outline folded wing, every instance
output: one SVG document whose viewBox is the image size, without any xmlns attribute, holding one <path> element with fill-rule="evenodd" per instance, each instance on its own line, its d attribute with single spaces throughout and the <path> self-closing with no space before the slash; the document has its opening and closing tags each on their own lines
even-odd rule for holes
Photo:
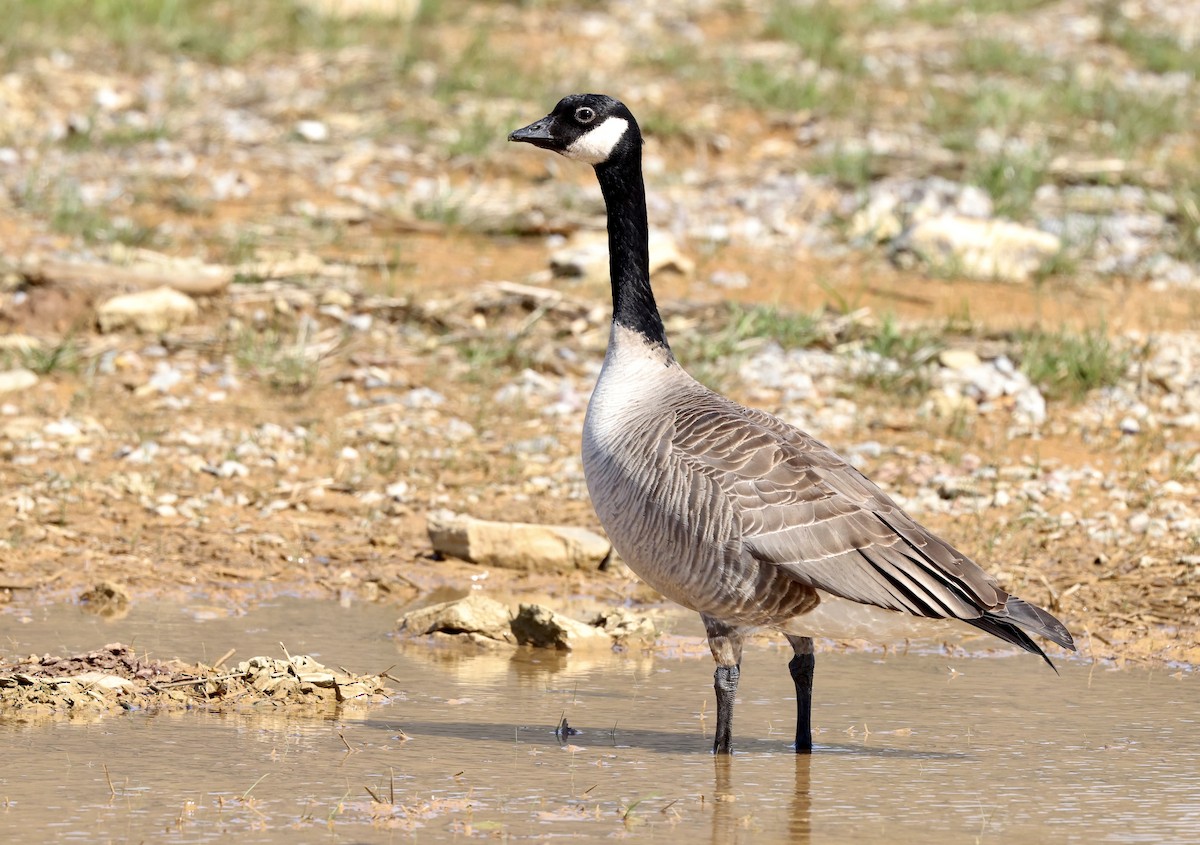
<svg viewBox="0 0 1200 845">
<path fill-rule="evenodd" d="M 1069 631 L 1046 611 L 1009 595 L 977 564 L 908 516 L 889 496 L 825 445 L 772 416 L 736 405 L 713 395 L 711 403 L 677 412 L 671 450 L 688 465 L 712 479 L 724 493 L 743 552 L 782 569 L 801 583 L 849 599 L 923 617 L 960 619 L 1036 653 L 1042 653 L 1022 629 L 1044 636 L 1066 647 L 1074 648 Z"/>
</svg>

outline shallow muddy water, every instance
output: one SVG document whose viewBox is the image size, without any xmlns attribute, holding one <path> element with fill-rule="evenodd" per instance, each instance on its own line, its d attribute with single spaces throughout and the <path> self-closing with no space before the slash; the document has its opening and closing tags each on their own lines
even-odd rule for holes
<svg viewBox="0 0 1200 845">
<path fill-rule="evenodd" d="M 434 841 L 494 836 L 596 838 L 627 835 L 661 841 L 746 842 L 1195 842 L 1200 828 L 1200 698 L 1193 673 L 1106 670 L 1079 662 L 1060 662 L 1060 677 L 1030 656 L 962 658 L 819 653 L 815 697 L 816 754 L 800 758 L 789 751 L 794 706 L 785 650 L 747 649 L 735 722 L 734 759 L 712 758 L 712 660 L 643 654 L 458 653 L 388 638 L 396 612 L 380 607 L 285 600 L 234 618 L 213 609 L 136 606 L 122 621 L 101 621 L 72 607 L 30 608 L 0 615 L 0 651 L 70 653 L 121 640 L 160 658 L 214 659 L 236 643 L 241 658 L 287 649 L 360 672 L 390 669 L 399 696 L 388 705 L 324 720 L 268 713 L 227 715 L 126 713 L 87 723 L 0 724 L 0 841 L 212 841 L 231 835 L 244 842 L 342 841 L 351 842 Z M 580 733 L 560 744 L 552 730 L 563 714 Z"/>
</svg>

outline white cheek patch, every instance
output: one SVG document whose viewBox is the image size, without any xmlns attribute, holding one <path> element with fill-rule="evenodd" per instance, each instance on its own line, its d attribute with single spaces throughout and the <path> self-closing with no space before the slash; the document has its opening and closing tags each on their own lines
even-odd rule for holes
<svg viewBox="0 0 1200 845">
<path fill-rule="evenodd" d="M 603 122 L 583 135 L 566 148 L 563 154 L 567 157 L 593 165 L 597 165 L 607 160 L 628 129 L 628 121 L 618 117 L 609 117 Z"/>
</svg>

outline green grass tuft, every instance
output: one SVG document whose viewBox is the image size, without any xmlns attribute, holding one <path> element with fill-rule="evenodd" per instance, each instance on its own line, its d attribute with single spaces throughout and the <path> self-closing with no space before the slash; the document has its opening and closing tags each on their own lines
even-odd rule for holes
<svg viewBox="0 0 1200 845">
<path fill-rule="evenodd" d="M 879 356 L 879 362 L 860 376 L 859 381 L 864 386 L 898 394 L 922 393 L 930 388 L 931 363 L 945 344 L 940 336 L 928 328 L 903 329 L 893 314 L 887 314 L 863 343 L 862 350 Z"/>
<path fill-rule="evenodd" d="M 1050 398 L 1065 398 L 1078 399 L 1093 389 L 1115 385 L 1125 373 L 1130 360 L 1129 353 L 1115 346 L 1102 327 L 1079 334 L 1064 331 L 1052 332 L 1037 330 L 1018 336 L 1022 371 Z"/>
<path fill-rule="evenodd" d="M 1031 150 L 1017 153 L 1004 152 L 990 157 L 978 156 L 969 162 L 966 175 L 967 181 L 982 188 L 992 197 L 995 215 L 1019 220 L 1028 216 L 1037 190 L 1047 179 L 1048 158 L 1044 152 Z"/>
<path fill-rule="evenodd" d="M 99 37 L 121 50 L 128 62 L 152 53 L 172 53 L 218 64 L 233 64 L 263 53 L 294 53 L 310 49 L 331 50 L 363 42 L 383 46 L 406 42 L 410 30 L 428 15 L 424 9 L 415 22 L 396 16 L 363 16 L 345 19 L 322 16 L 299 0 L 258 0 L 246 3 L 217 3 L 210 0 L 18 0 L 4 4 L 5 24 L 0 29 L 0 57 L 10 65 L 22 55 L 63 46 L 65 33 L 84 33 Z"/>
<path fill-rule="evenodd" d="M 740 100 L 753 107 L 789 112 L 796 112 L 814 109 L 823 103 L 816 77 L 801 78 L 790 72 L 760 61 L 734 63 L 731 72 L 730 88 Z"/>
<path fill-rule="evenodd" d="M 805 58 L 815 61 L 821 67 L 847 74 L 859 74 L 862 70 L 862 60 L 854 48 L 846 43 L 851 12 L 844 4 L 825 0 L 815 0 L 809 3 L 798 3 L 793 0 L 776 0 L 772 6 L 766 22 L 765 35 L 781 39 L 799 46 Z"/>
<path fill-rule="evenodd" d="M 718 327 L 711 331 L 696 331 L 680 335 L 677 342 L 679 357 L 698 380 L 716 389 L 734 373 L 750 351 L 770 339 L 786 349 L 806 348 L 821 342 L 825 337 L 820 315 L 791 312 L 771 305 L 729 303 Z"/>
</svg>

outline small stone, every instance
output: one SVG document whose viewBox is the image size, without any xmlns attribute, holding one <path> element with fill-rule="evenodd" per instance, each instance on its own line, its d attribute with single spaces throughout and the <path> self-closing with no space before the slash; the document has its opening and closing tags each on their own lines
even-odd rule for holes
<svg viewBox="0 0 1200 845">
<path fill-rule="evenodd" d="M 329 130 L 326 124 L 317 120 L 302 120 L 297 122 L 296 127 L 296 132 L 300 137 L 309 142 L 318 143 L 328 140 L 329 136 Z"/>
<path fill-rule="evenodd" d="M 246 477 L 249 473 L 249 468 L 243 463 L 233 460 L 225 460 L 215 469 L 215 475 L 221 478 Z"/>
<path fill-rule="evenodd" d="M 164 362 L 160 362 L 145 386 L 148 392 L 168 393 L 183 380 L 184 376 L 181 371 Z"/>
<path fill-rule="evenodd" d="M 85 610 L 100 616 L 108 618 L 123 614 L 127 610 L 130 601 L 129 596 L 125 589 L 117 583 L 110 581 L 102 581 L 80 594 L 79 599 Z"/>
<path fill-rule="evenodd" d="M 598 569 L 611 553 L 611 543 L 587 529 L 571 526 L 543 525 L 487 521 L 443 511 L 429 515 L 426 526 L 434 550 L 442 554 L 485 565 L 539 572 L 563 572 L 578 569 Z"/>
<path fill-rule="evenodd" d="M 1046 400 L 1037 387 L 1030 385 L 1014 393 L 1013 419 L 1019 424 L 1037 427 L 1042 425 L 1046 422 L 1047 416 Z"/>
<path fill-rule="evenodd" d="M 640 642 L 647 644 L 653 643 L 657 636 L 657 628 L 652 620 L 644 616 L 636 614 L 624 608 L 619 608 L 600 614 L 591 622 L 592 626 L 605 632 L 619 643 Z"/>
<path fill-rule="evenodd" d="M 0 335 L 0 351 L 26 353 L 41 349 L 44 345 L 42 341 L 35 337 L 28 335 L 17 333 L 9 333 L 11 334 Z"/>
<path fill-rule="evenodd" d="M 330 288 L 321 293 L 320 299 L 320 304 L 324 306 L 337 306 L 346 309 L 352 308 L 354 304 L 354 298 L 352 294 L 340 288 Z"/>
<path fill-rule="evenodd" d="M 135 686 L 133 682 L 120 676 L 96 671 L 91 671 L 72 676 L 74 682 L 87 689 L 92 689 L 107 692 L 131 689 Z"/>
<path fill-rule="evenodd" d="M 169 287 L 164 286 L 150 290 L 117 296 L 101 304 L 97 311 L 101 331 L 106 333 L 131 328 L 141 332 L 155 334 L 164 332 L 184 324 L 197 316 L 199 312 L 198 306 L 192 298 Z"/>
<path fill-rule="evenodd" d="M 604 648 L 611 649 L 613 640 L 608 634 L 590 625 L 539 605 L 522 604 L 516 617 L 512 620 L 511 627 L 518 644 L 569 651 L 591 648 Z"/>
<path fill-rule="evenodd" d="M 944 349 L 938 355 L 939 362 L 942 366 L 952 370 L 960 371 L 979 366 L 981 361 L 977 354 L 972 350 L 966 349 Z"/>
<path fill-rule="evenodd" d="M 0 372 L 0 393 L 9 393 L 18 392 L 30 389 L 38 383 L 39 379 L 37 375 L 31 371 L 23 368 L 17 368 L 11 370 Z"/>
<path fill-rule="evenodd" d="M 899 198 L 892 194 L 882 194 L 875 197 L 854 215 L 850 222 L 849 235 L 851 239 L 880 243 L 890 241 L 902 232 L 903 225 Z"/>
<path fill-rule="evenodd" d="M 956 392 L 944 390 L 936 390 L 931 392 L 923 406 L 923 411 L 936 418 L 943 419 L 954 419 L 978 413 L 978 406 L 974 399 Z"/>
<path fill-rule="evenodd" d="M 397 622 L 398 633 L 413 636 L 425 635 L 437 632 L 452 634 L 476 634 L 498 642 L 513 643 L 514 637 L 510 626 L 511 614 L 507 607 L 496 601 L 475 592 L 465 598 L 433 605 L 404 614 Z"/>
<path fill-rule="evenodd" d="M 1000 219 L 983 220 L 949 214 L 943 214 L 919 221 L 907 234 L 907 246 L 937 269 L 980 279 L 1019 282 L 1026 281 L 1048 260 L 1061 250 L 1061 241 L 1056 235 Z"/>
</svg>

